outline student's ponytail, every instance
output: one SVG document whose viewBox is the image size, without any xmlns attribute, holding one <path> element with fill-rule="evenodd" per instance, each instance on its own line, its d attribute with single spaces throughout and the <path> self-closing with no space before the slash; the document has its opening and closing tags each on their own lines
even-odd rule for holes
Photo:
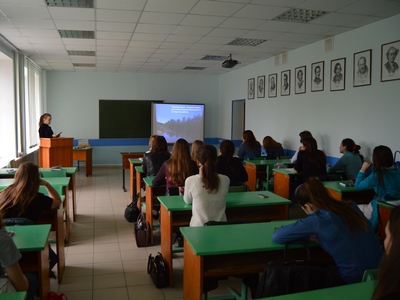
<svg viewBox="0 0 400 300">
<path fill-rule="evenodd" d="M 199 148 L 197 154 L 197 158 L 201 165 L 201 171 L 202 177 L 203 187 L 208 190 L 209 193 L 213 192 L 217 192 L 219 187 L 219 180 L 216 163 L 217 156 L 217 152 L 215 147 L 211 145 L 204 145 Z"/>
</svg>

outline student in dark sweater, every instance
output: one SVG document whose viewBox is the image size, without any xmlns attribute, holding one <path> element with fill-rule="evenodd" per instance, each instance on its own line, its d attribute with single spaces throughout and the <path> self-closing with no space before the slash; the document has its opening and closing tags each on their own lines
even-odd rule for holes
<svg viewBox="0 0 400 300">
<path fill-rule="evenodd" d="M 168 150 L 168 146 L 166 140 L 164 136 L 156 135 L 152 143 L 152 146 L 149 152 L 145 153 L 143 158 L 142 165 L 143 170 L 146 174 L 146 176 L 155 176 L 158 172 L 164 162 L 170 158 L 170 154 Z"/>
<path fill-rule="evenodd" d="M 323 151 L 319 150 L 317 144 L 316 140 L 312 137 L 304 138 L 302 142 L 303 146 L 301 150 L 298 154 L 297 160 L 294 168 L 297 173 L 302 173 L 302 178 L 304 182 L 309 178 L 313 176 L 317 176 L 326 174 L 326 157 Z"/>
<path fill-rule="evenodd" d="M 230 186 L 237 186 L 241 185 L 248 180 L 248 175 L 243 165 L 242 160 L 236 157 L 233 157 L 235 151 L 235 147 L 234 143 L 230 140 L 224 140 L 220 145 L 219 149 L 220 155 L 217 159 L 217 169 L 218 173 L 228 176 L 230 180 Z"/>
</svg>

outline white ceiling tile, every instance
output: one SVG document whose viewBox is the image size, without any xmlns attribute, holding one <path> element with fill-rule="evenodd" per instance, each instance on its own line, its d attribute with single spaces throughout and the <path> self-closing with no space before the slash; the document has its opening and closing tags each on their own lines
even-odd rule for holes
<svg viewBox="0 0 400 300">
<path fill-rule="evenodd" d="M 104 39 L 126 40 L 128 40 L 131 38 L 132 34 L 131 32 L 119 32 L 101 31 L 97 30 L 96 33 L 96 38 L 97 40 Z"/>
<path fill-rule="evenodd" d="M 9 18 L 29 18 L 46 19 L 50 19 L 50 15 L 46 7 L 30 6 L 25 6 L 21 7 L 17 6 L 1 6 L 0 9 L 4 15 L 8 17 Z"/>
<path fill-rule="evenodd" d="M 224 45 L 233 41 L 234 39 L 235 38 L 227 37 L 214 37 L 208 36 L 206 37 L 205 37 L 200 40 L 199 39 L 199 43 L 206 44 L 213 44 Z"/>
<path fill-rule="evenodd" d="M 178 49 L 186 49 L 188 48 L 193 44 L 189 43 L 175 43 L 177 42 L 172 43 L 168 42 L 164 42 L 160 47 L 161 48 Z"/>
<path fill-rule="evenodd" d="M 65 44 L 65 49 L 67 50 L 84 51 L 96 51 L 96 46 L 94 45 L 71 45 L 67 44 L 66 46 Z"/>
<path fill-rule="evenodd" d="M 42 29 L 55 29 L 54 25 L 53 20 L 49 19 L 44 19 L 14 18 L 10 18 L 10 20 L 17 28 L 21 28 Z"/>
<path fill-rule="evenodd" d="M 303 0 L 252 0 L 251 3 L 251 4 L 264 5 L 273 6 L 290 7 L 294 7 L 303 2 L 305 1 Z"/>
<path fill-rule="evenodd" d="M 222 28 L 226 28 L 243 29 L 254 29 L 262 25 L 265 21 L 256 19 L 250 19 L 234 18 L 230 18 L 223 23 L 218 27 Z"/>
<path fill-rule="evenodd" d="M 131 39 L 132 41 L 136 40 L 137 41 L 163 41 L 166 39 L 167 35 L 163 34 L 150 34 L 134 33 L 134 34 Z"/>
<path fill-rule="evenodd" d="M 4 27 L 6 28 L 0 27 L 0 34 L 4 35 L 3 36 L 13 37 L 17 37 L 26 36 L 20 31 L 22 30 L 14 28 L 10 28 Z M 1 27 L 1 23 L 0 25 Z"/>
<path fill-rule="evenodd" d="M 201 39 L 203 37 L 201 36 L 193 36 L 175 35 L 169 35 L 166 39 L 165 41 L 168 42 L 172 42 L 189 43 L 194 43 Z"/>
<path fill-rule="evenodd" d="M 191 26 L 199 26 L 210 27 L 208 26 L 216 27 L 226 20 L 227 19 L 226 17 L 208 16 L 188 15 L 181 21 L 180 25 Z"/>
<path fill-rule="evenodd" d="M 9 42 L 17 44 L 31 44 L 27 38 L 23 36 L 14 36 L 12 37 L 8 37 Z"/>
<path fill-rule="evenodd" d="M 101 51 L 101 54 L 96 53 L 96 60 L 101 62 L 105 62 L 114 63 L 120 61 L 122 59 L 123 55 L 113 56 L 108 56 L 104 54 Z M 108 51 L 107 54 L 109 54 Z"/>
<path fill-rule="evenodd" d="M 95 10 L 90 8 L 84 8 L 64 7 L 49 7 L 48 9 L 52 17 L 52 18 L 56 19 L 67 20 L 79 20 L 94 21 L 95 19 Z"/>
<path fill-rule="evenodd" d="M 21 28 L 20 31 L 23 34 L 28 37 L 43 37 L 52 38 L 50 37 L 56 38 L 60 37 L 59 31 L 55 29 L 51 30 L 39 29 Z"/>
<path fill-rule="evenodd" d="M 272 19 L 279 15 L 288 10 L 286 7 L 275 7 L 271 6 L 253 5 L 247 5 L 234 15 L 234 17 L 243 18 L 250 18 L 261 19 L 265 20 Z"/>
<path fill-rule="evenodd" d="M 161 0 L 163 1 L 155 0 L 148 0 L 144 10 L 147 11 L 153 12 L 174 13 L 188 13 L 194 6 L 198 1 L 196 0 Z"/>
<path fill-rule="evenodd" d="M 126 49 L 126 47 L 110 46 L 100 46 L 98 45 L 96 49 L 100 52 L 114 52 L 119 53 L 117 52 L 124 53 Z"/>
<path fill-rule="evenodd" d="M 269 21 L 258 27 L 257 26 L 257 30 L 277 31 L 278 32 L 288 32 L 300 27 L 304 25 L 303 23 L 288 22 L 280 21 Z"/>
<path fill-rule="evenodd" d="M 160 34 L 161 33 L 168 34 L 172 32 L 176 26 L 174 25 L 167 25 L 149 24 L 145 24 L 139 23 L 136 27 L 135 32 L 138 33 L 156 33 Z"/>
<path fill-rule="evenodd" d="M 203 27 L 185 26 L 176 26 L 173 32 L 173 34 L 180 35 L 205 35 L 214 29 L 211 27 Z"/>
<path fill-rule="evenodd" d="M 95 57 L 87 56 L 80 56 L 70 55 L 71 61 L 74 63 L 95 63 L 96 61 Z"/>
<path fill-rule="evenodd" d="M 301 3 L 296 6 L 298 8 L 310 9 L 315 10 L 320 10 L 328 12 L 336 11 L 353 3 L 358 1 L 360 0 L 334 0 L 336 1 L 328 0 L 305 0 L 305 1 Z"/>
<path fill-rule="evenodd" d="M 127 47 L 128 43 L 129 45 L 129 40 L 114 40 L 98 39 L 97 42 L 97 46 L 120 46 Z"/>
<path fill-rule="evenodd" d="M 208 36 L 223 37 L 240 37 L 249 32 L 249 30 L 236 29 L 222 28 L 216 28 L 209 33 Z"/>
<path fill-rule="evenodd" d="M 381 1 L 371 0 L 361 0 L 347 6 L 343 8 L 338 10 L 338 12 L 343 13 L 358 14 L 361 12 L 365 15 L 369 15 L 371 16 L 376 15 L 383 11 L 390 9 L 395 9 L 398 7 L 398 3 L 391 1 L 379 0 Z"/>
<path fill-rule="evenodd" d="M 97 9 L 96 12 L 96 21 L 103 22 L 101 21 L 110 22 L 123 22 L 136 23 L 138 20 L 140 16 L 140 11 L 120 10 L 109 10 Z"/>
<path fill-rule="evenodd" d="M 125 57 L 128 58 L 134 57 L 143 58 L 149 58 L 152 54 L 152 52 L 146 53 L 139 53 L 141 52 L 135 53 L 131 52 L 127 52 L 123 55 L 124 59 Z"/>
<path fill-rule="evenodd" d="M 127 32 L 133 32 L 134 29 L 136 24 L 134 23 L 128 23 L 108 22 L 96 22 L 96 30 L 105 31 Z"/>
<path fill-rule="evenodd" d="M 6 4 L 5 5 L 28 6 L 40 6 L 45 7 L 46 5 L 44 1 L 40 0 L 0 0 L 0 5 Z"/>
<path fill-rule="evenodd" d="M 95 30 L 95 22 L 93 21 L 78 21 L 64 20 L 60 20 L 58 19 L 54 21 L 57 29 L 62 30 L 80 30 L 91 31 Z"/>
<path fill-rule="evenodd" d="M 325 34 L 325 33 L 334 29 L 335 29 L 335 26 L 323 25 L 307 24 L 305 24 L 292 30 L 289 32 L 298 33 L 318 34 Z"/>
<path fill-rule="evenodd" d="M 96 57 L 107 57 L 109 59 L 115 58 L 115 59 L 119 58 L 120 59 L 123 57 L 124 53 L 120 52 L 110 52 L 96 51 Z"/>
<path fill-rule="evenodd" d="M 223 45 L 215 44 L 207 44 L 197 43 L 193 45 L 191 45 L 193 46 L 189 48 L 192 49 L 200 49 L 213 50 L 217 50 L 221 48 L 222 46 Z"/>
<path fill-rule="evenodd" d="M 274 38 L 280 34 L 281 33 L 276 32 L 262 31 L 257 30 L 253 30 L 242 36 L 241 37 L 241 38 L 256 39 L 266 39 L 266 40 Z"/>
<path fill-rule="evenodd" d="M 161 44 L 161 42 L 149 41 L 135 41 L 133 40 L 129 43 L 129 47 L 140 48 L 158 48 Z"/>
<path fill-rule="evenodd" d="M 157 50 L 157 48 L 147 48 L 145 47 L 141 48 L 137 47 L 133 47 L 129 46 L 126 51 L 126 54 L 133 53 L 133 54 L 138 53 L 146 53 L 150 54 Z"/>
<path fill-rule="evenodd" d="M 100 9 L 109 9 L 130 10 L 141 10 L 143 9 L 146 2 L 146 0 L 134 0 L 136 1 L 128 0 L 117 0 L 119 1 L 113 0 L 96 0 L 96 7 Z"/>
<path fill-rule="evenodd" d="M 364 26 L 381 20 L 383 18 L 372 16 L 364 16 L 366 17 L 361 17 L 353 22 L 351 22 L 347 25 L 355 28 Z"/>
<path fill-rule="evenodd" d="M 50 44 L 59 45 L 63 45 L 63 43 L 61 37 L 59 36 L 58 38 L 48 37 L 27 37 L 30 43 L 34 44 Z"/>
<path fill-rule="evenodd" d="M 244 5 L 245 4 L 233 3 L 222 2 L 208 1 L 199 1 L 196 5 L 191 11 L 190 13 L 196 15 L 205 15 L 224 16 L 228 17 L 231 16 L 241 9 Z"/>
<path fill-rule="evenodd" d="M 310 24 L 320 24 L 324 25 L 343 26 L 349 26 L 349 24 L 356 22 L 363 19 L 366 16 L 354 15 L 350 14 L 332 13 L 328 13 L 330 14 L 326 14 L 321 17 L 310 22 Z"/>
<path fill-rule="evenodd" d="M 95 46 L 95 39 L 87 39 L 69 38 L 63 38 L 62 40 L 65 45 L 78 45 L 91 46 Z"/>
<path fill-rule="evenodd" d="M 179 24 L 185 16 L 185 14 L 167 13 L 147 12 L 143 12 L 140 18 L 140 23 L 154 24 L 158 24 L 175 25 Z"/>
<path fill-rule="evenodd" d="M 2 17 L 0 17 L 0 28 L 13 28 L 14 26 L 9 19 Z"/>
</svg>

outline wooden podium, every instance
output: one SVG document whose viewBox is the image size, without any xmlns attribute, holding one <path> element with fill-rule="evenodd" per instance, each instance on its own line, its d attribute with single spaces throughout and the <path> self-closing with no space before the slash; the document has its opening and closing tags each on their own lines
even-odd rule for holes
<svg viewBox="0 0 400 300">
<path fill-rule="evenodd" d="M 39 166 L 42 168 L 50 168 L 54 166 L 71 167 L 73 166 L 73 138 L 40 138 L 39 161 Z"/>
</svg>

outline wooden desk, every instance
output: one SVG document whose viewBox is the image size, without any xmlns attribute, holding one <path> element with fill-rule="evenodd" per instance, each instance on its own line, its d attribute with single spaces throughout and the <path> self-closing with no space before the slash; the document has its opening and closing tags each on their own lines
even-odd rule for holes
<svg viewBox="0 0 400 300">
<path fill-rule="evenodd" d="M 120 153 L 122 160 L 122 170 L 123 180 L 123 184 L 122 189 L 123 187 L 124 192 L 126 192 L 125 183 L 125 169 L 130 169 L 130 165 L 129 158 L 139 158 L 143 157 L 144 153 L 142 152 L 120 152 Z"/>
<path fill-rule="evenodd" d="M 10 293 L 0 294 L 0 300 L 25 300 L 27 295 L 27 292 L 13 292 L 15 293 Z"/>
<path fill-rule="evenodd" d="M 288 218 L 288 207 L 292 202 L 272 193 L 273 192 L 263 191 L 262 194 L 268 195 L 268 198 L 261 198 L 256 195 L 261 192 L 235 192 L 227 194 L 226 205 L 226 213 L 228 221 L 234 221 L 265 222 L 273 220 L 284 220 Z M 160 210 L 161 214 L 161 252 L 169 269 L 170 275 L 170 285 L 172 288 L 173 282 L 173 256 L 172 233 L 182 226 L 189 226 L 190 221 L 192 214 L 192 205 L 186 204 L 183 199 L 183 196 L 159 196 L 158 199 L 161 204 Z"/>
<path fill-rule="evenodd" d="M 294 170 L 289 168 L 287 169 L 273 169 L 274 173 L 274 193 L 278 195 L 287 199 L 288 199 L 295 188 L 295 185 L 293 184 L 295 180 L 301 180 L 301 174 L 299 174 L 293 171 Z"/>
<path fill-rule="evenodd" d="M 282 163 L 287 165 L 291 164 L 290 159 L 267 160 L 263 159 L 256 159 L 252 160 L 245 161 L 245 166 L 248 176 L 248 180 L 245 185 L 249 185 L 250 191 L 256 191 L 257 181 L 259 179 L 263 181 L 268 180 L 270 172 L 274 165 L 278 163 Z"/>
<path fill-rule="evenodd" d="M 130 181 L 129 179 L 130 185 L 130 198 L 132 199 L 137 195 L 138 191 L 138 186 L 135 180 L 136 176 L 135 177 L 136 173 L 135 167 L 138 166 L 140 166 L 142 163 L 143 162 L 139 159 L 135 159 L 129 158 L 128 160 L 130 164 Z"/>
<path fill-rule="evenodd" d="M 256 273 L 263 271 L 268 261 L 279 259 L 283 260 L 283 253 L 284 245 L 273 243 L 271 238 L 274 230 L 273 226 L 280 226 L 293 223 L 295 220 L 275 221 L 267 223 L 258 223 L 234 225 L 207 226 L 199 227 L 181 227 L 180 230 L 184 238 L 184 292 L 183 299 L 188 300 L 202 300 L 203 281 L 204 277 L 214 277 Z M 310 244 L 309 247 L 313 260 L 320 261 L 331 261 L 331 257 L 316 244 Z M 304 259 L 305 255 L 305 251 L 302 245 L 291 245 L 288 249 L 287 254 L 288 260 Z"/>
<path fill-rule="evenodd" d="M 136 173 L 135 177 L 136 181 L 135 183 L 135 187 L 137 187 L 137 193 L 140 193 L 141 193 L 141 187 L 143 182 L 143 178 L 145 178 L 145 174 L 143 170 L 142 166 L 135 166 L 135 173 Z M 137 204 L 139 209 L 141 209 L 142 199 L 142 198 L 141 194 L 139 195 L 139 199 Z"/>
<path fill-rule="evenodd" d="M 14 231 L 13 239 L 18 249 L 21 253 L 22 257 L 19 262 L 23 272 L 34 272 L 38 274 L 39 284 L 39 291 L 40 299 L 44 300 L 48 300 L 48 294 L 50 291 L 49 266 L 49 261 L 48 238 L 51 225 L 47 224 L 42 225 L 11 226 L 5 228 L 8 231 Z"/>
<path fill-rule="evenodd" d="M 323 183 L 325 187 L 333 198 L 340 201 L 343 200 L 351 200 L 358 204 L 368 204 L 373 198 L 375 194 L 373 189 L 363 190 L 358 190 L 353 186 L 346 187 L 341 185 L 340 186 L 340 182 L 346 182 L 344 183 L 351 182 L 348 180 L 342 180 L 338 181 L 327 181 Z"/>
<path fill-rule="evenodd" d="M 371 299 L 374 289 L 375 285 L 375 281 L 368 281 L 359 283 L 343 285 L 341 286 L 298 293 L 273 297 L 264 298 L 262 299 L 275 300 L 335 300 L 339 299 L 342 300 L 362 300 Z"/>
<path fill-rule="evenodd" d="M 77 160 L 78 162 L 78 171 L 80 170 L 79 163 L 79 161 L 85 161 L 86 169 L 86 177 L 89 177 L 87 176 L 92 175 L 92 147 L 88 147 L 82 148 L 74 147 L 73 150 L 73 160 Z"/>
<path fill-rule="evenodd" d="M 146 185 L 146 220 L 149 222 L 150 226 L 150 230 L 151 244 L 153 244 L 153 216 L 152 212 L 154 208 L 154 204 L 159 204 L 157 197 L 161 196 L 166 194 L 166 187 L 165 185 L 159 186 L 154 186 L 152 185 L 152 181 L 154 178 L 154 176 L 151 176 L 143 178 L 143 180 Z"/>
</svg>

